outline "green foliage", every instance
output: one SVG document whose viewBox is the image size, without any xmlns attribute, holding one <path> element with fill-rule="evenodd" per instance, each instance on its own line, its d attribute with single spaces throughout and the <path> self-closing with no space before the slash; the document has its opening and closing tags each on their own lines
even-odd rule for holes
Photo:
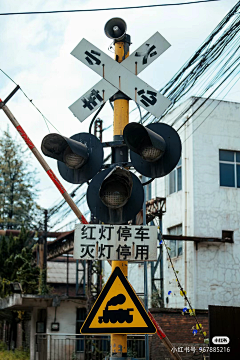
<svg viewBox="0 0 240 360">
<path fill-rule="evenodd" d="M 77 358 L 76 353 L 73 352 L 71 358 L 71 360 L 76 360 Z"/>
<path fill-rule="evenodd" d="M 35 170 L 30 169 L 29 160 L 27 153 L 28 149 L 24 150 L 22 144 L 13 139 L 6 130 L 0 138 L 0 229 L 20 229 L 23 225 L 29 229 L 38 227 L 38 222 L 40 215 L 40 208 L 36 202 L 36 191 L 34 188 L 37 183 Z"/>
<path fill-rule="evenodd" d="M 30 356 L 28 352 L 25 352 L 21 350 L 15 350 L 14 352 L 5 350 L 6 351 L 1 351 L 0 349 L 0 359 L 9 360 L 30 360 Z"/>
<path fill-rule="evenodd" d="M 33 255 L 31 245 L 32 240 L 30 239 L 28 234 L 25 229 L 22 229 L 20 234 L 18 237 L 14 237 L 10 236 L 7 240 L 4 236 L 0 242 L 0 297 L 5 297 L 11 293 L 10 283 L 14 281 L 21 283 L 23 291 L 23 293 L 29 293 L 33 294 L 38 292 L 38 288 L 39 268 L 34 266 L 33 259 Z"/>
<path fill-rule="evenodd" d="M 7 344 L 5 342 L 1 341 L 0 342 L 0 352 L 3 351 L 7 350 Z"/>
<path fill-rule="evenodd" d="M 128 347 L 127 352 L 127 356 L 129 357 L 133 357 L 133 358 L 137 357 L 137 352 L 134 350 L 130 348 L 130 350 Z"/>
<path fill-rule="evenodd" d="M 51 292 L 53 288 L 52 288 L 48 285 L 47 284 L 45 280 L 46 280 L 46 273 L 47 273 L 46 269 L 40 269 L 40 271 L 38 279 L 38 293 L 39 295 L 43 295 L 51 293 Z"/>
</svg>

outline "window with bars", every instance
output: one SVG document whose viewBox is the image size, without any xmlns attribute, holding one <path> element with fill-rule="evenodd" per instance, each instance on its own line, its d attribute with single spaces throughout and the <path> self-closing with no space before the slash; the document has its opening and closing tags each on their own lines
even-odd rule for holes
<svg viewBox="0 0 240 360">
<path fill-rule="evenodd" d="M 170 240 L 169 242 L 170 254 L 171 258 L 174 257 L 181 256 L 183 252 L 183 241 L 181 240 Z M 169 236 L 170 235 L 182 235 L 182 224 L 175 226 L 168 229 Z"/>
<path fill-rule="evenodd" d="M 181 157 L 177 165 L 173 171 L 169 174 L 169 194 L 182 190 L 182 160 Z"/>
<path fill-rule="evenodd" d="M 220 182 L 220 186 L 239 188 L 240 188 L 240 151 L 220 150 L 219 150 Z"/>
</svg>

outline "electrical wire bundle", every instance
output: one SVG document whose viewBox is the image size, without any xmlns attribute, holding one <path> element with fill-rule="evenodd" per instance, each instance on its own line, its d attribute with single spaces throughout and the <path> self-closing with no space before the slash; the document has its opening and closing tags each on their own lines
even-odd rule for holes
<svg viewBox="0 0 240 360">
<path fill-rule="evenodd" d="M 182 101 L 192 96 L 200 97 L 212 95 L 211 89 L 217 88 L 218 84 L 224 82 L 233 69 L 232 78 L 239 70 L 240 59 L 238 54 L 240 45 L 240 16 L 238 12 L 240 8 L 240 0 L 222 20 L 196 52 L 183 66 L 175 75 L 160 91 L 164 95 L 168 97 L 172 103 L 159 119 L 152 116 L 149 112 L 144 115 L 143 122 L 151 123 L 160 121 Z M 185 107 L 171 125 L 173 125 L 193 106 L 192 102 Z"/>
</svg>

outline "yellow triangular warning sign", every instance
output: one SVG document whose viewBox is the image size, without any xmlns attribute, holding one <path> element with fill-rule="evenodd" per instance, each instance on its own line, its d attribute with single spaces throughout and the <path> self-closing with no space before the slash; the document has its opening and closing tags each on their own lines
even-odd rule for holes
<svg viewBox="0 0 240 360">
<path fill-rule="evenodd" d="M 156 332 L 156 329 L 139 299 L 128 281 L 118 266 L 116 267 L 107 282 L 91 310 L 80 331 L 83 334 L 152 334 Z"/>
</svg>

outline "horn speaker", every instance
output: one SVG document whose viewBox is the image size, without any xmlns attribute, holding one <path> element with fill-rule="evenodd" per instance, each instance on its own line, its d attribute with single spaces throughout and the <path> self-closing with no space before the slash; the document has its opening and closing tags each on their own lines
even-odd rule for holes
<svg viewBox="0 0 240 360">
<path fill-rule="evenodd" d="M 127 26 L 124 20 L 120 18 L 113 18 L 109 20 L 105 25 L 104 31 L 107 37 L 119 41 L 123 39 L 126 33 L 127 27 Z"/>
</svg>

